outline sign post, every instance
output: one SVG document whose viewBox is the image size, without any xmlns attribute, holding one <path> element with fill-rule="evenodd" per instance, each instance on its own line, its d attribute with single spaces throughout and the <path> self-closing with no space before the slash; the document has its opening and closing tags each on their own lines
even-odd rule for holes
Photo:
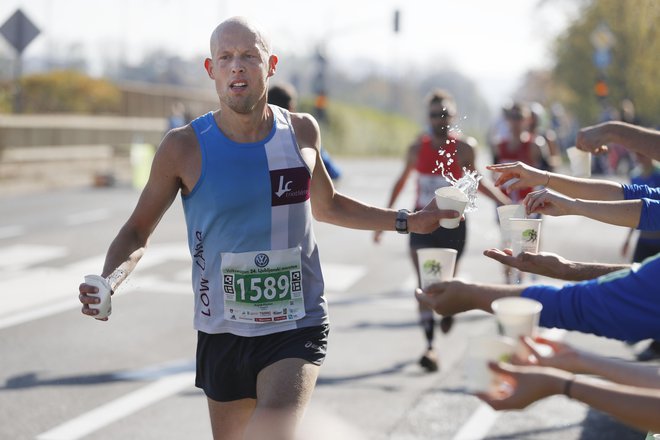
<svg viewBox="0 0 660 440">
<path fill-rule="evenodd" d="M 40 31 L 32 21 L 18 8 L 15 13 L 0 26 L 0 33 L 9 43 L 16 50 L 17 54 L 14 72 L 14 82 L 15 86 L 14 95 L 14 113 L 22 113 L 22 100 L 20 83 L 20 79 L 22 75 L 22 54 L 26 47 L 40 34 Z"/>
</svg>

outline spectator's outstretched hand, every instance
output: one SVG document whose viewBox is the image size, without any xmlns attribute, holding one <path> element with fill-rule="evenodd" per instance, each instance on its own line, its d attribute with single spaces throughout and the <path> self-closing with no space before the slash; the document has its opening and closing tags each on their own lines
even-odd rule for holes
<svg viewBox="0 0 660 440">
<path fill-rule="evenodd" d="M 467 289 L 466 284 L 458 280 L 451 280 L 434 284 L 429 286 L 424 290 L 416 289 L 415 294 L 416 298 L 420 303 L 429 307 L 441 315 L 452 315 L 475 308 L 470 299 L 470 295 L 464 294 Z"/>
<path fill-rule="evenodd" d="M 609 136 L 607 125 L 607 123 L 601 123 L 601 124 L 585 127 L 579 130 L 576 140 L 576 147 L 581 150 L 592 153 L 597 155 L 607 153 L 608 151 L 607 143 L 609 142 L 608 136 Z"/>
<path fill-rule="evenodd" d="M 501 378 L 503 384 L 494 391 L 489 393 L 478 393 L 477 396 L 496 410 L 515 409 L 522 409 L 535 402 L 548 396 L 561 393 L 564 382 L 572 378 L 572 373 L 548 367 L 534 366 L 520 366 L 501 362 L 497 363 L 491 362 L 488 367 Z"/>
<path fill-rule="evenodd" d="M 569 261 L 558 255 L 553 253 L 545 252 L 536 253 L 522 252 L 516 256 L 512 256 L 512 250 L 507 248 L 503 250 L 495 249 L 488 249 L 483 252 L 484 255 L 495 260 L 524 272 L 532 273 L 553 278 L 564 279 L 566 268 L 570 265 Z"/>
<path fill-rule="evenodd" d="M 556 216 L 570 215 L 574 213 L 574 207 L 576 200 L 545 188 L 530 193 L 526 196 L 522 203 L 525 207 L 527 216 L 534 213 Z"/>
<path fill-rule="evenodd" d="M 514 190 L 532 187 L 547 184 L 548 177 L 545 171 L 537 169 L 521 162 L 508 163 L 491 165 L 486 166 L 486 168 L 499 174 L 495 180 L 494 184 L 504 192 L 508 193 Z"/>
<path fill-rule="evenodd" d="M 529 364 L 556 368 L 574 373 L 578 373 L 582 372 L 580 365 L 580 361 L 582 353 L 578 350 L 565 343 L 551 340 L 541 337 L 531 338 L 527 336 L 521 338 L 522 342 L 531 352 L 533 356 L 528 358 Z M 538 344 L 548 346 L 551 350 L 550 354 L 542 353 L 539 349 Z"/>
</svg>

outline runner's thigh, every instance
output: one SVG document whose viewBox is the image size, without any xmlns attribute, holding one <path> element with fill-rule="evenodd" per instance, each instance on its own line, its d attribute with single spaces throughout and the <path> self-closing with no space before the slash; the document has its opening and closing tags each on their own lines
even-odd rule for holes
<svg viewBox="0 0 660 440">
<path fill-rule="evenodd" d="M 213 440 L 243 440 L 246 428 L 249 420 L 253 413 L 256 403 L 256 399 L 243 399 L 227 402 L 219 402 L 207 397 L 210 418 L 213 435 Z"/>
<path fill-rule="evenodd" d="M 257 408 L 283 408 L 287 407 L 296 408 L 302 411 L 309 400 L 319 374 L 320 366 L 311 363 L 303 359 L 295 358 L 288 358 L 276 362 L 263 369 L 257 377 Z"/>
</svg>

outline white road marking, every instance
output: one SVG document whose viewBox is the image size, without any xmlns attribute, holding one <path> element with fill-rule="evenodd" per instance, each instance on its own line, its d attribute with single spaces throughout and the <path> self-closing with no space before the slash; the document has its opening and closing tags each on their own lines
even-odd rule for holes
<svg viewBox="0 0 660 440">
<path fill-rule="evenodd" d="M 480 440 L 486 437 L 495 423 L 500 414 L 485 403 L 481 402 L 474 413 L 462 426 L 451 440 Z M 540 334 L 544 338 L 558 341 L 564 338 L 567 332 L 562 329 L 541 329 Z"/>
<path fill-rule="evenodd" d="M 347 290 L 367 273 L 367 269 L 363 266 L 359 266 L 334 263 L 328 263 L 322 262 L 322 269 L 326 291 L 342 292 Z"/>
<path fill-rule="evenodd" d="M 105 258 L 104 254 L 87 258 L 59 268 L 41 267 L 30 267 L 49 260 L 69 255 L 65 247 L 26 245 L 17 245 L 0 249 L 0 329 L 9 327 L 81 306 L 77 298 L 78 285 L 83 281 L 84 274 L 100 273 Z M 139 282 L 141 272 L 170 260 L 179 260 L 190 261 L 185 242 L 174 244 L 152 245 L 124 287 L 118 290 L 117 295 L 140 289 L 151 288 L 148 284 L 150 277 L 144 275 L 147 285 L 143 287 Z M 174 283 L 178 286 L 168 286 L 171 291 L 180 291 L 184 288 L 183 283 Z M 184 292 L 191 293 L 190 283 L 186 283 Z M 155 284 L 160 287 L 170 283 L 160 282 Z"/>
<path fill-rule="evenodd" d="M 8 226 L 0 227 L 0 239 L 10 238 L 19 236 L 25 233 L 25 227 L 18 225 L 10 225 Z"/>
<path fill-rule="evenodd" d="M 40 264 L 46 261 L 62 257 L 68 254 L 67 248 L 62 246 L 48 246 L 25 244 L 16 245 L 0 248 L 0 271 L 7 270 L 15 271 L 24 269 L 32 265 Z"/>
<path fill-rule="evenodd" d="M 481 403 L 477 409 L 468 420 L 454 436 L 452 440 L 476 440 L 483 439 L 487 434 L 499 416 L 498 413 L 485 403 Z"/>
<path fill-rule="evenodd" d="M 168 376 L 140 389 L 94 409 L 37 436 L 37 440 L 75 440 L 83 437 L 127 416 L 132 414 L 152 404 L 177 393 L 186 388 L 193 386 L 194 382 L 195 372 L 185 372 Z"/>
<path fill-rule="evenodd" d="M 30 310 L 11 314 L 5 318 L 0 319 L 0 330 L 12 326 L 39 319 L 74 308 L 79 307 L 80 303 L 76 301 L 76 303 L 68 302 L 62 302 L 47 306 L 40 307 Z"/>
<path fill-rule="evenodd" d="M 110 217 L 110 211 L 107 209 L 96 209 L 96 210 L 81 212 L 72 214 L 67 216 L 64 220 L 65 224 L 69 226 L 73 226 L 100 221 L 104 220 Z"/>
</svg>

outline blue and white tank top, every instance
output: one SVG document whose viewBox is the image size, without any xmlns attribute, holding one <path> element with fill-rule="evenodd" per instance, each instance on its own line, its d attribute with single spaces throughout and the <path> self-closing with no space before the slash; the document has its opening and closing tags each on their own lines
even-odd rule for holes
<svg viewBox="0 0 660 440">
<path fill-rule="evenodd" d="M 188 242 L 192 260 L 192 280 L 195 297 L 194 328 L 207 333 L 230 333 L 242 336 L 257 336 L 328 323 L 328 316 L 318 250 L 313 231 L 310 196 L 311 174 L 301 155 L 287 111 L 275 106 L 270 106 L 274 116 L 273 128 L 264 140 L 253 143 L 237 143 L 226 137 L 217 126 L 212 111 L 191 122 L 201 149 L 201 175 L 191 193 L 182 198 L 188 233 Z"/>
</svg>

